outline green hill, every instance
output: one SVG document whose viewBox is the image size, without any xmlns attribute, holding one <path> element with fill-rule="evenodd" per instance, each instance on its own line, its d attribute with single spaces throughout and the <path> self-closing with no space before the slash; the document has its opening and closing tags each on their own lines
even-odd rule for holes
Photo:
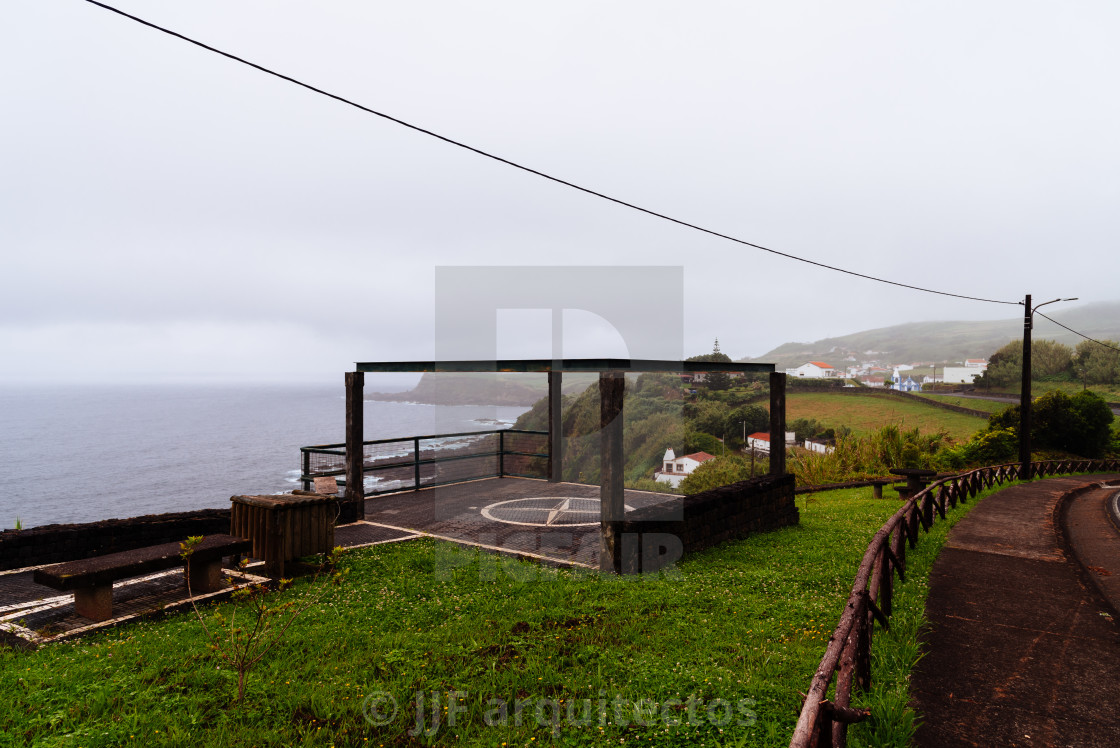
<svg viewBox="0 0 1120 748">
<path fill-rule="evenodd" d="M 741 360 L 775 363 L 779 369 L 798 366 L 809 360 L 822 360 L 838 367 L 849 354 L 860 360 L 879 360 L 893 363 L 928 362 L 960 362 L 967 358 L 986 358 L 1008 342 L 1022 336 L 1022 312 L 1016 316 L 996 321 L 941 321 L 912 323 L 881 328 L 805 343 L 786 343 L 759 357 Z M 1062 309 L 1057 305 L 1044 311 L 1067 326 L 1094 338 L 1120 339 L 1120 301 L 1090 304 Z M 1036 314 L 1034 332 L 1035 339 L 1051 339 L 1073 347 L 1083 339 Z"/>
<path fill-rule="evenodd" d="M 531 406 L 547 394 L 547 374 L 538 374 L 486 372 L 482 373 L 424 373 L 415 388 L 404 392 L 388 393 L 370 392 L 369 397 L 374 400 L 398 402 L 411 402 L 440 405 L 504 405 Z M 568 374 L 563 377 L 563 392 L 582 392 L 594 379 L 594 375 Z"/>
</svg>

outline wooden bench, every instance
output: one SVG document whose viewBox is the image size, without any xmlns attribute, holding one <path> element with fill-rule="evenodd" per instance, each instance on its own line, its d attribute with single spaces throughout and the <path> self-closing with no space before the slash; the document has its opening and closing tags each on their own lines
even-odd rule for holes
<svg viewBox="0 0 1120 748">
<path fill-rule="evenodd" d="M 95 621 L 103 621 L 112 617 L 112 585 L 115 580 L 186 565 L 180 543 L 174 542 L 53 565 L 35 570 L 33 576 L 34 582 L 62 591 L 73 591 L 75 609 L 78 614 Z M 205 537 L 192 553 L 189 568 L 189 587 L 192 593 L 217 591 L 222 588 L 221 571 L 223 557 L 248 553 L 252 546 L 251 541 L 224 534 L 217 534 Z"/>
<path fill-rule="evenodd" d="M 883 489 L 885 486 L 889 486 L 895 481 L 892 479 L 877 479 L 872 481 L 873 495 L 875 499 L 883 499 Z"/>
</svg>

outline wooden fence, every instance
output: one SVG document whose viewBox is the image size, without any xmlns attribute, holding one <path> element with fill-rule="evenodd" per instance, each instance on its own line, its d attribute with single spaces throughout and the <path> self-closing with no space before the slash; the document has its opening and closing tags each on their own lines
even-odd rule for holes
<svg viewBox="0 0 1120 748">
<path fill-rule="evenodd" d="M 947 509 L 976 496 L 980 491 L 1021 477 L 1021 464 L 1010 464 L 981 468 L 940 480 L 908 499 L 874 536 L 863 557 L 848 601 L 809 688 L 790 744 L 790 748 L 826 748 L 847 746 L 847 725 L 865 720 L 870 714 L 868 710 L 851 708 L 852 685 L 866 691 L 871 686 L 871 647 L 875 623 L 889 629 L 895 574 L 904 582 L 907 546 L 915 548 L 919 538 L 919 527 L 928 532 L 937 518 L 945 519 Z M 1120 471 L 1120 460 L 1067 460 L 1031 463 L 1029 479 L 1061 474 Z M 826 696 L 835 675 L 835 690 L 830 702 Z"/>
</svg>

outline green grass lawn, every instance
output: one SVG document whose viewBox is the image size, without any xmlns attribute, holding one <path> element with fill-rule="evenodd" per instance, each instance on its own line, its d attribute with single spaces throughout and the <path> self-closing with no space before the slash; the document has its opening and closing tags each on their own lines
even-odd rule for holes
<svg viewBox="0 0 1120 748">
<path fill-rule="evenodd" d="M 688 557 L 673 576 L 626 578 L 548 569 L 424 540 L 351 551 L 342 556 L 347 578 L 298 618 L 284 639 L 249 675 L 246 702 L 236 704 L 236 675 L 209 650 L 196 618 L 185 614 L 124 627 L 76 642 L 49 645 L 34 653 L 0 650 L 0 744 L 56 746 L 163 745 L 478 745 L 624 745 L 787 746 L 801 701 L 847 598 L 860 559 L 872 535 L 900 504 L 872 498 L 868 488 L 800 496 L 801 525 L 759 535 Z M 298 599 L 314 590 L 302 581 L 276 599 Z M 416 730 L 417 693 L 424 693 L 422 730 Z"/>
<path fill-rule="evenodd" d="M 792 391 L 787 394 L 786 414 L 787 422 L 800 418 L 816 419 L 826 427 L 848 426 L 856 435 L 864 435 L 892 424 L 904 429 L 918 428 L 923 434 L 933 434 L 945 429 L 954 440 L 964 441 L 986 425 L 985 419 L 958 413 L 918 403 L 888 397 L 871 395 L 864 396 L 840 395 L 825 393 L 800 393 Z"/>
</svg>

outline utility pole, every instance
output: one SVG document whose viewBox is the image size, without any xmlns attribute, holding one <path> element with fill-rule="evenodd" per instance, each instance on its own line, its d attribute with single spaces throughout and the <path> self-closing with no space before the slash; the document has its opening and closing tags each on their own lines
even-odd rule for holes
<svg viewBox="0 0 1120 748">
<path fill-rule="evenodd" d="M 1031 472 L 1031 335 L 1033 319 L 1032 299 L 1030 294 L 1026 294 L 1024 304 L 1024 324 L 1023 335 L 1021 395 L 1020 406 L 1020 480 L 1029 479 Z"/>
<path fill-rule="evenodd" d="M 1026 294 L 1024 304 L 1024 322 L 1022 375 L 1020 409 L 1020 479 L 1026 480 L 1031 477 L 1031 409 L 1032 405 L 1031 392 L 1031 333 L 1033 326 L 1033 313 L 1043 306 L 1061 301 L 1076 301 L 1077 297 L 1050 300 L 1032 308 L 1031 294 Z"/>
</svg>

